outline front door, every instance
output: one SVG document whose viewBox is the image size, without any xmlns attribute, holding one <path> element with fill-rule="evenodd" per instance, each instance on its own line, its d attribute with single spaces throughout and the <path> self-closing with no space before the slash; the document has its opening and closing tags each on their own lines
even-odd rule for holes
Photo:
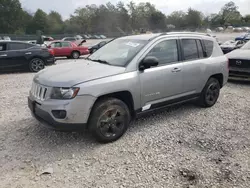
<svg viewBox="0 0 250 188">
<path fill-rule="evenodd" d="M 182 93 L 183 82 L 182 69 L 183 64 L 179 60 L 178 43 L 177 39 L 163 39 L 157 42 L 151 49 L 149 49 L 146 56 L 152 56 L 156 57 L 159 61 L 159 65 L 156 67 L 152 67 L 141 72 L 140 71 L 141 93 L 141 105 L 143 106 L 142 111 L 147 110 L 161 104 L 163 105 L 169 101 L 178 98 Z"/>
</svg>

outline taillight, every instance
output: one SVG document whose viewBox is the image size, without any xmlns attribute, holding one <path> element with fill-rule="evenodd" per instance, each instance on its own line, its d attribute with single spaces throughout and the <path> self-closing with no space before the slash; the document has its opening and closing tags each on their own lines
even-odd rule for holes
<svg viewBox="0 0 250 188">
<path fill-rule="evenodd" d="M 54 56 L 55 54 L 53 49 L 48 49 L 49 53 Z"/>
</svg>

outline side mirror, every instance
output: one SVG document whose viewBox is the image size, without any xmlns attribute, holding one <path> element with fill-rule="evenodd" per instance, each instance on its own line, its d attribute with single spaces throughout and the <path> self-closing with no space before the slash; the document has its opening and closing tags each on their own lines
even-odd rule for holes
<svg viewBox="0 0 250 188">
<path fill-rule="evenodd" d="M 50 44 L 48 47 L 47 45 L 47 48 L 51 48 Z"/>
<path fill-rule="evenodd" d="M 142 71 L 151 67 L 154 67 L 158 65 L 159 63 L 159 61 L 156 57 L 152 56 L 148 56 L 144 58 L 139 65 L 139 70 Z"/>
</svg>

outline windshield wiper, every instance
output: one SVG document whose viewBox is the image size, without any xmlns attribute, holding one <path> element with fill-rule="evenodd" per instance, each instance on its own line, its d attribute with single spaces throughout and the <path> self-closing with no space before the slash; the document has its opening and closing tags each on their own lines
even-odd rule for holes
<svg viewBox="0 0 250 188">
<path fill-rule="evenodd" d="M 105 60 L 97 59 L 88 59 L 95 62 L 98 62 L 104 64 L 110 65 L 110 63 Z"/>
</svg>

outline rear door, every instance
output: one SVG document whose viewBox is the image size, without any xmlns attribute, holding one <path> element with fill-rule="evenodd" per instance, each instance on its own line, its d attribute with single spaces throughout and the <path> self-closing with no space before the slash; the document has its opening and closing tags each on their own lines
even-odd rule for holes
<svg viewBox="0 0 250 188">
<path fill-rule="evenodd" d="M 61 50 L 62 56 L 70 56 L 72 51 L 73 51 L 73 50 L 72 46 L 70 42 L 64 41 L 66 42 L 61 42 L 62 47 Z"/>
<path fill-rule="evenodd" d="M 183 92 L 187 95 L 194 95 L 200 92 L 200 89 L 204 87 L 204 76 L 203 72 L 205 71 L 204 68 L 206 67 L 205 64 L 207 60 L 205 57 L 205 53 L 202 45 L 202 41 L 201 39 L 193 38 L 181 38 L 182 55 L 183 63 Z"/>
<path fill-rule="evenodd" d="M 7 50 L 8 48 L 8 56 L 11 57 L 9 63 L 8 61 L 8 66 L 10 67 L 14 67 L 23 66 L 27 64 L 28 61 L 29 60 L 25 57 L 31 53 L 32 52 L 27 52 L 27 50 L 26 50 L 30 44 L 15 42 L 10 42 L 12 43 L 8 43 Z"/>
<path fill-rule="evenodd" d="M 10 57 L 8 56 L 7 47 L 7 43 L 1 42 L 0 45 L 0 69 L 5 67 L 8 66 L 8 61 L 11 59 L 9 59 Z"/>
</svg>

